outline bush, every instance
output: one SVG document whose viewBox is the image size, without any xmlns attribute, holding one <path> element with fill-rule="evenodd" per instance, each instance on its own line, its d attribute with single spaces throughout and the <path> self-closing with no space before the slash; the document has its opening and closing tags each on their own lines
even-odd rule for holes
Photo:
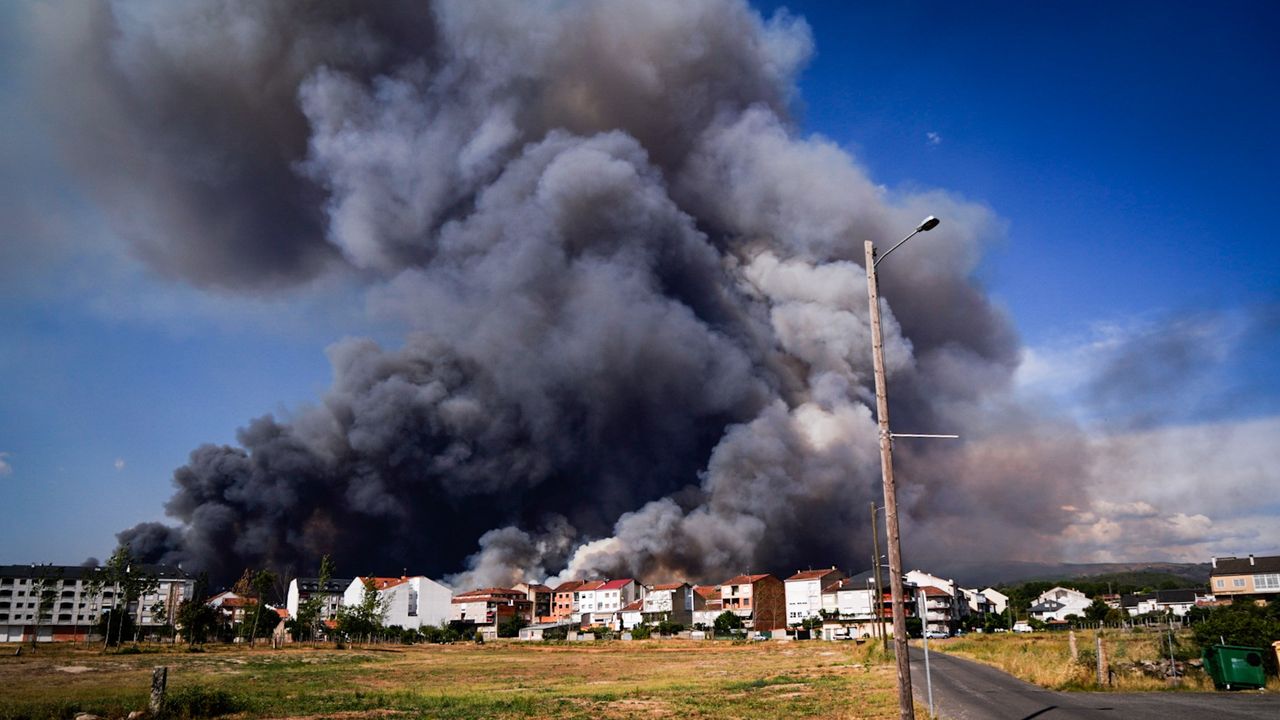
<svg viewBox="0 0 1280 720">
<path fill-rule="evenodd" d="M 634 640 L 643 640 L 651 638 L 652 631 L 651 627 L 647 625 L 642 624 L 636 626 L 630 630 L 631 635 Z"/>
<path fill-rule="evenodd" d="M 197 686 L 179 688 L 169 693 L 166 697 L 162 712 L 163 717 L 178 718 L 185 720 L 191 718 L 205 718 L 231 714 L 245 710 L 245 704 L 242 699 L 222 689 L 214 689 Z"/>
<path fill-rule="evenodd" d="M 1271 675 L 1277 675 L 1276 655 L 1271 650 L 1271 642 L 1280 640 L 1280 604 L 1274 603 L 1267 608 L 1249 603 L 1237 603 L 1232 605 L 1193 611 L 1194 635 L 1196 641 L 1202 648 L 1223 641 L 1227 644 L 1264 648 L 1266 652 L 1262 653 L 1266 672 Z"/>
</svg>

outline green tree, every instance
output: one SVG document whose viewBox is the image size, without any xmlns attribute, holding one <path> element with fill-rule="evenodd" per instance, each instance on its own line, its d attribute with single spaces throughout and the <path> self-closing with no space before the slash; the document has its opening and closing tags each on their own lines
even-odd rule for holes
<svg viewBox="0 0 1280 720">
<path fill-rule="evenodd" d="M 38 639 L 40 626 L 46 619 L 52 621 L 52 611 L 62 584 L 61 577 L 61 569 L 55 572 L 46 567 L 41 567 L 32 580 L 32 594 L 36 596 L 36 619 L 32 641 L 32 647 L 35 648 Z"/>
<path fill-rule="evenodd" d="M 1274 603 L 1266 607 L 1244 602 L 1207 609 L 1194 608 L 1189 615 L 1193 623 L 1193 632 L 1196 642 L 1202 647 L 1225 641 L 1226 644 L 1263 648 L 1264 665 L 1269 674 L 1277 675 L 1276 655 L 1271 650 L 1271 643 L 1280 639 L 1280 604 Z"/>
<path fill-rule="evenodd" d="M 335 568 L 329 555 L 324 555 L 321 560 L 318 575 L 318 590 L 305 600 L 300 602 L 295 617 L 290 619 L 287 626 L 296 640 L 309 640 L 315 638 L 319 633 L 324 620 L 323 611 L 328 598 L 327 586 L 331 580 Z"/>
<path fill-rule="evenodd" d="M 511 638 L 518 637 L 520 629 L 524 628 L 527 624 L 521 616 L 514 616 L 499 624 L 497 633 L 499 638 Z"/>
<path fill-rule="evenodd" d="M 390 601 L 390 597 L 381 597 L 374 581 L 371 577 L 365 577 L 363 581 L 364 589 L 360 603 L 353 606 L 344 606 L 339 609 L 337 623 L 340 632 L 352 639 L 362 637 L 369 640 L 382 628 Z"/>
<path fill-rule="evenodd" d="M 273 617 L 278 617 L 273 611 L 267 612 L 266 597 L 267 593 L 275 582 L 276 577 L 274 573 L 264 569 L 256 572 L 246 569 L 244 574 L 236 586 L 235 592 L 243 597 L 252 598 L 255 602 L 251 609 L 252 618 L 246 617 L 244 623 L 249 628 L 248 636 L 250 647 L 254 645 L 262 623 L 261 618 L 267 614 Z M 269 635 L 273 623 L 265 628 Z"/>
<path fill-rule="evenodd" d="M 202 573 L 196 579 L 192 596 L 182 601 L 178 608 L 176 618 L 184 638 L 190 646 L 207 642 L 210 635 L 215 629 L 218 622 L 217 611 L 205 602 L 208 595 L 208 579 L 206 574 Z"/>
<path fill-rule="evenodd" d="M 726 610 L 716 617 L 714 624 L 714 630 L 717 635 L 729 635 L 744 628 L 743 619 L 731 611 Z"/>
<path fill-rule="evenodd" d="M 121 644 L 124 638 L 131 636 L 136 632 L 136 623 L 131 613 L 120 607 L 114 607 L 102 612 L 95 630 L 103 634 L 104 642 L 107 646 L 117 646 Z"/>
<path fill-rule="evenodd" d="M 1085 611 L 1085 616 L 1089 621 L 1097 623 L 1104 622 L 1111 608 L 1106 602 L 1099 598 L 1095 598 L 1090 605 Z"/>
</svg>

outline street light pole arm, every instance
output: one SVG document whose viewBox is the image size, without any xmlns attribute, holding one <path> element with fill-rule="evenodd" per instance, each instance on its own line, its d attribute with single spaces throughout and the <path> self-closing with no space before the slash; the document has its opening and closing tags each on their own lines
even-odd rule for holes
<svg viewBox="0 0 1280 720">
<path fill-rule="evenodd" d="M 873 249 L 873 255 L 874 259 L 872 263 L 873 267 L 877 266 L 880 262 L 895 250 L 904 244 L 921 231 L 919 230 L 915 230 L 893 246 L 887 251 L 882 254 L 875 255 Z"/>
</svg>

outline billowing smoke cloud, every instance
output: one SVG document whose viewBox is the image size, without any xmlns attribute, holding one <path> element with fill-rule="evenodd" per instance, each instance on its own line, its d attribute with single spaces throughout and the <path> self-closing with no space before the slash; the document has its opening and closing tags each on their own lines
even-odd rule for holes
<svg viewBox="0 0 1280 720">
<path fill-rule="evenodd" d="M 895 426 L 905 431 L 963 431 L 972 442 L 898 449 L 906 511 L 919 522 L 914 547 L 920 558 L 961 519 L 987 518 L 984 540 L 1015 531 L 1048 538 L 1071 521 L 1057 478 L 1079 471 L 1075 454 L 1046 444 L 1006 393 L 1019 355 L 1010 325 L 970 278 L 985 241 L 1001 233 L 990 211 L 939 192 L 889 194 L 834 143 L 798 136 L 788 117 L 796 75 L 813 49 L 807 25 L 783 12 L 764 20 L 739 0 L 646 2 L 245 3 L 211 2 L 52 6 L 37 12 L 67 153 L 126 239 L 160 271 L 223 290 L 274 291 L 322 273 L 351 273 L 366 280 L 371 311 L 406 328 L 398 349 L 347 338 L 330 348 L 335 383 L 322 400 L 284 420 L 260 417 L 239 432 L 237 447 L 200 446 L 174 475 L 177 492 L 165 507 L 178 527 L 144 523 L 119 535 L 146 559 L 188 563 L 228 578 L 245 565 L 309 566 L 327 552 L 347 571 L 450 573 L 457 585 L 501 584 L 559 574 L 678 575 L 701 581 L 748 569 L 786 571 L 801 563 L 859 565 L 870 555 L 866 507 L 880 492 L 861 240 L 893 241 L 929 213 L 945 218 L 924 252 L 898 254 L 882 273 Z M 985 438 L 1012 430 L 1026 443 L 1012 455 Z"/>
</svg>

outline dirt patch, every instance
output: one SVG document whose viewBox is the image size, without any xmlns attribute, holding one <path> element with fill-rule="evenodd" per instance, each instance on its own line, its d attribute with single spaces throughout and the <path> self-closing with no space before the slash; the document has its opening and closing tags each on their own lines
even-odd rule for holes
<svg viewBox="0 0 1280 720">
<path fill-rule="evenodd" d="M 87 672 L 91 672 L 93 668 L 87 666 L 75 665 L 69 666 L 59 666 L 55 667 L 55 670 L 62 672 L 73 674 L 78 674 Z"/>
</svg>

